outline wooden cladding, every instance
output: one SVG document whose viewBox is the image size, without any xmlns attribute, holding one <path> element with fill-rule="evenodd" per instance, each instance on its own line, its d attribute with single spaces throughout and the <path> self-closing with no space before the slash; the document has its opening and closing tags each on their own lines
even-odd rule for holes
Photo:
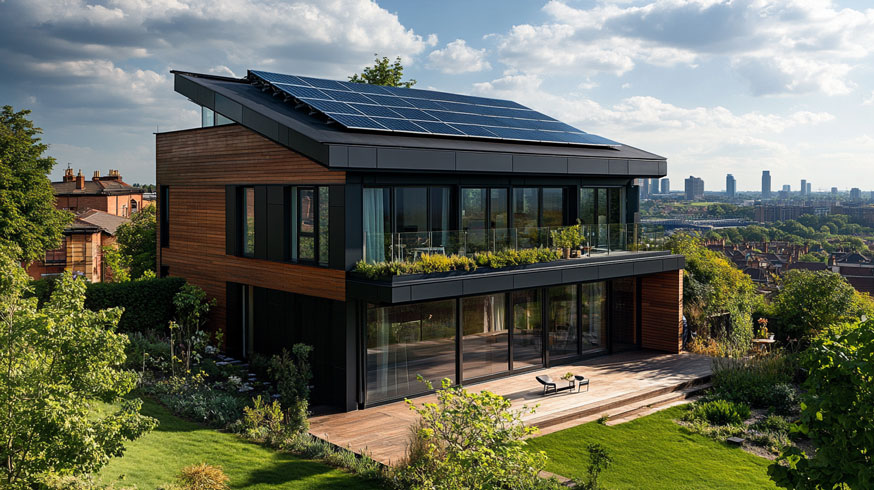
<svg viewBox="0 0 874 490">
<path fill-rule="evenodd" d="M 682 350 L 683 281 L 683 270 L 678 270 L 642 277 L 638 280 L 642 281 L 641 296 L 642 332 L 642 347 L 666 352 L 677 353 Z"/>
<path fill-rule="evenodd" d="M 242 126 L 236 124 L 157 134 L 156 142 L 156 169 L 158 185 L 182 185 L 251 184 L 345 184 L 345 172 L 328 169 L 308 158 L 266 138 Z"/>
</svg>

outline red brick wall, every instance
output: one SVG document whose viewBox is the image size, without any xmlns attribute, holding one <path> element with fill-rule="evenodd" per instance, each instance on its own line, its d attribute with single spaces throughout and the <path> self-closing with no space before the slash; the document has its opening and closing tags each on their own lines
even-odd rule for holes
<svg viewBox="0 0 874 490">
<path fill-rule="evenodd" d="M 115 195 L 109 196 L 103 195 L 63 196 L 56 196 L 56 208 L 61 209 L 68 209 L 74 211 L 79 211 L 87 209 L 94 209 L 121 216 L 130 217 L 131 201 L 136 201 L 136 209 L 142 209 L 143 204 L 142 199 L 142 194 L 132 194 L 128 195 Z"/>
</svg>

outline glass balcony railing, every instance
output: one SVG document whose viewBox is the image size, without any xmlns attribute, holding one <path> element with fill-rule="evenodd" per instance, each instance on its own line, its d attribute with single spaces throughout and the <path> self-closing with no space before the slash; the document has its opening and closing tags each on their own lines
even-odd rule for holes
<svg viewBox="0 0 874 490">
<path fill-rule="evenodd" d="M 542 227 L 421 232 L 374 233 L 364 232 L 364 260 L 369 263 L 380 262 L 415 261 L 425 254 L 472 256 L 478 253 L 543 248 L 559 250 L 562 256 L 568 258 L 590 257 L 605 254 L 630 253 L 666 250 L 667 238 L 663 227 L 637 224 L 603 224 L 599 225 L 581 225 L 561 227 Z"/>
</svg>

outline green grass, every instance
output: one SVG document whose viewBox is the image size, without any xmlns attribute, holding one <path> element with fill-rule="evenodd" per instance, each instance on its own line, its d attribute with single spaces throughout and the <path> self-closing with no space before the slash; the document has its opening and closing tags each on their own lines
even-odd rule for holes
<svg viewBox="0 0 874 490">
<path fill-rule="evenodd" d="M 181 468 L 202 462 L 220 466 L 229 477 L 231 489 L 377 489 L 378 485 L 324 464 L 275 451 L 246 441 L 234 434 L 219 432 L 176 417 L 163 407 L 153 401 L 145 399 L 142 412 L 158 419 L 161 423 L 154 431 L 128 444 L 123 458 L 113 458 L 100 474 L 101 480 L 108 483 L 125 474 L 124 485 L 135 484 L 139 490 L 151 490 L 160 485 L 172 483 Z"/>
<path fill-rule="evenodd" d="M 546 451 L 550 459 L 546 470 L 569 478 L 584 479 L 588 462 L 587 443 L 598 442 L 606 446 L 615 463 L 602 474 L 602 483 L 608 489 L 634 489 L 645 488 L 651 490 L 666 489 L 757 489 L 776 488 L 767 475 L 769 461 L 714 440 L 691 432 L 674 422 L 687 409 L 683 406 L 678 406 L 616 426 L 607 426 L 593 422 L 529 440 L 531 449 Z"/>
</svg>

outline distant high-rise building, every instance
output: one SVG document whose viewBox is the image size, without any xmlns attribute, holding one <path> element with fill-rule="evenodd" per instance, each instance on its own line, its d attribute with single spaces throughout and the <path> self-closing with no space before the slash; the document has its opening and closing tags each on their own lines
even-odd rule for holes
<svg viewBox="0 0 874 490">
<path fill-rule="evenodd" d="M 726 179 L 726 195 L 731 198 L 735 197 L 736 191 L 736 180 L 732 174 L 727 174 Z"/>
<path fill-rule="evenodd" d="M 860 201 L 862 200 L 862 196 L 861 191 L 859 188 L 852 188 L 850 191 L 850 200 L 855 201 Z"/>
<path fill-rule="evenodd" d="M 650 180 L 650 194 L 659 194 L 660 192 L 659 179 L 655 178 L 654 178 Z"/>
<path fill-rule="evenodd" d="M 666 195 L 670 193 L 670 180 L 667 178 L 662 178 L 660 184 L 660 193 Z"/>
<path fill-rule="evenodd" d="M 791 185 L 787 184 L 786 184 L 782 186 L 782 191 L 787 193 L 791 192 Z"/>
<path fill-rule="evenodd" d="M 806 195 L 809 197 L 812 193 L 812 183 L 810 182 L 808 182 L 806 188 Z"/>
<path fill-rule="evenodd" d="M 833 187 L 832 186 L 831 191 L 832 196 L 836 196 L 838 193 L 838 189 L 837 187 Z"/>
<path fill-rule="evenodd" d="M 685 180 L 685 196 L 686 200 L 695 200 L 702 199 L 704 195 L 704 181 L 700 178 L 691 176 Z"/>
<path fill-rule="evenodd" d="M 644 178 L 640 180 L 639 186 L 640 188 L 640 198 L 645 199 L 649 198 L 650 191 L 649 190 L 649 179 Z"/>
<path fill-rule="evenodd" d="M 801 179 L 800 188 L 800 193 L 803 197 L 806 193 L 807 187 L 807 182 L 805 179 Z"/>
<path fill-rule="evenodd" d="M 763 200 L 771 197 L 771 180 L 770 171 L 764 170 L 762 174 L 762 188 L 761 192 Z"/>
</svg>

